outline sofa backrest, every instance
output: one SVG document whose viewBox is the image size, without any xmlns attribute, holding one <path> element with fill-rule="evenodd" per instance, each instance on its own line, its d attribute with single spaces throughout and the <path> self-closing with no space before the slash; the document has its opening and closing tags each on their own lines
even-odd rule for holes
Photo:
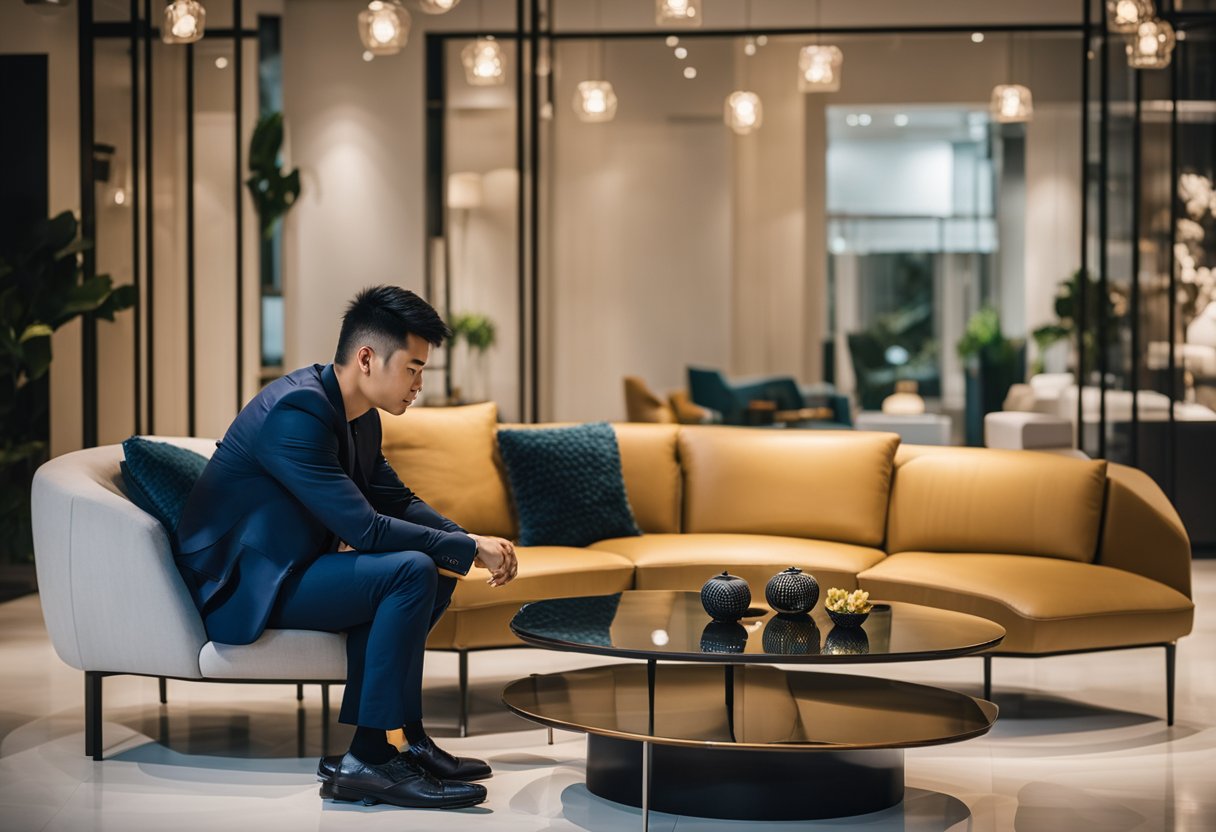
<svg viewBox="0 0 1216 832">
<path fill-rule="evenodd" d="M 398 418 L 382 412 L 383 453 L 407 486 L 435 509 L 471 531 L 510 538 L 517 536 L 518 526 L 496 438 L 497 428 L 528 429 L 561 427 L 556 423 L 535 425 L 497 424 L 497 408 L 491 403 L 454 407 L 421 407 Z M 672 533 L 680 531 L 681 474 L 676 452 L 677 424 L 615 424 L 627 495 L 640 529 L 648 533 Z"/>
<path fill-rule="evenodd" d="M 889 488 L 898 435 L 869 432 L 686 426 L 679 431 L 679 455 L 684 474 L 684 532 L 768 534 L 822 539 L 877 547 L 882 544 L 885 534 Z"/>
<path fill-rule="evenodd" d="M 64 662 L 77 669 L 200 678 L 199 654 L 207 639 L 201 618 L 174 563 L 169 538 L 160 522 L 131 503 L 124 493 L 119 465 L 123 457 L 122 445 L 109 445 L 65 454 L 42 465 L 35 474 L 32 489 L 32 515 L 36 570 L 44 619 L 55 650 Z M 170 442 L 208 456 L 214 451 L 214 439 L 151 437 L 157 441 Z"/>
<path fill-rule="evenodd" d="M 934 448 L 903 446 L 897 454 L 891 497 L 887 551 L 892 554 L 908 551 L 980 553 L 1032 555 L 1090 562 L 1095 558 L 1106 489 L 1106 463 L 1044 453 L 976 448 Z"/>
</svg>

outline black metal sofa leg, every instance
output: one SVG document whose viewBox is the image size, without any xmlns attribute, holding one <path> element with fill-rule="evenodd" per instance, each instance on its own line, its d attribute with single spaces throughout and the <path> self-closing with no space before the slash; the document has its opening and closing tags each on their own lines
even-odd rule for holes
<svg viewBox="0 0 1216 832">
<path fill-rule="evenodd" d="M 984 675 L 983 686 L 983 700 L 992 701 L 992 656 L 988 655 L 983 655 L 983 671 Z"/>
<path fill-rule="evenodd" d="M 464 737 L 468 736 L 469 703 L 468 676 L 468 653 L 465 649 L 458 651 L 459 663 L 459 707 L 458 728 L 459 736 Z"/>
<path fill-rule="evenodd" d="M 102 733 L 102 682 L 105 674 L 93 671 L 85 671 L 85 754 L 100 762 L 103 758 Z"/>
<path fill-rule="evenodd" d="M 160 704 L 167 704 L 167 679 L 163 676 L 159 678 L 159 698 Z"/>
<path fill-rule="evenodd" d="M 1164 645 L 1165 649 L 1167 712 L 1167 726 L 1173 726 L 1175 719 L 1175 681 L 1176 659 L 1176 644 L 1169 643 Z"/>
</svg>

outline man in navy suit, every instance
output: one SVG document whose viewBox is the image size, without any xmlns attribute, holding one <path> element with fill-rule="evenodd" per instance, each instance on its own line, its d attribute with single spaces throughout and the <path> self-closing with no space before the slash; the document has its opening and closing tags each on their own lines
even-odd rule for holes
<svg viewBox="0 0 1216 832">
<path fill-rule="evenodd" d="M 333 365 L 307 366 L 273 382 L 244 407 L 220 442 L 189 497 L 177 530 L 178 566 L 202 614 L 209 638 L 220 643 L 249 644 L 267 628 L 339 631 L 347 634 L 347 680 L 339 720 L 357 726 L 350 750 L 342 757 L 321 760 L 322 796 L 408 806 L 448 808 L 473 805 L 486 799 L 485 786 L 471 782 L 492 773 L 483 761 L 452 756 L 436 746 L 423 729 L 421 703 L 423 656 L 427 634 L 448 606 L 458 576 L 477 566 L 488 570 L 492 587 L 514 579 L 518 563 L 510 541 L 471 534 L 433 510 L 404 486 L 382 454 L 379 409 L 401 416 L 418 395 L 430 349 L 452 335 L 436 311 L 414 293 L 388 285 L 361 291 L 345 312 Z M 398 754 L 385 732 L 404 728 L 409 750 Z"/>
</svg>

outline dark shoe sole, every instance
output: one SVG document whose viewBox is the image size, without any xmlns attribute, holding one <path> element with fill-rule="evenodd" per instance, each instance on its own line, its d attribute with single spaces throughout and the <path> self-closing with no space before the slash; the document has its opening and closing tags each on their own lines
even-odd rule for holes
<svg viewBox="0 0 1216 832">
<path fill-rule="evenodd" d="M 317 781 L 322 784 L 319 789 L 319 796 L 323 799 L 334 799 L 333 788 L 333 779 L 322 776 L 318 773 L 316 777 Z M 473 782 L 490 778 L 493 772 L 488 773 L 468 780 L 459 781 L 462 782 Z"/>
<path fill-rule="evenodd" d="M 408 808 L 437 809 L 455 809 L 472 807 L 485 801 L 486 796 L 458 800 L 454 799 L 446 802 L 410 802 L 394 800 L 391 796 L 371 795 L 356 789 L 340 786 L 330 783 L 322 786 L 321 793 L 325 798 L 326 786 L 330 791 L 329 798 L 341 802 L 360 802 L 366 806 L 372 806 L 383 803 Z"/>
</svg>

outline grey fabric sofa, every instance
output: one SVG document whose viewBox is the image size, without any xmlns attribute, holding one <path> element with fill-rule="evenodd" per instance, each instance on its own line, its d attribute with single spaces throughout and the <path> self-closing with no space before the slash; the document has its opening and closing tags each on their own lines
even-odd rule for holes
<svg viewBox="0 0 1216 832">
<path fill-rule="evenodd" d="M 112 445 L 75 452 L 51 460 L 39 468 L 33 481 L 32 506 L 37 575 L 44 619 L 55 651 L 66 664 L 85 672 L 86 754 L 102 760 L 102 681 L 106 676 L 127 674 L 160 677 L 163 703 L 166 679 L 261 683 L 322 683 L 324 719 L 328 726 L 328 684 L 344 684 L 346 669 L 344 635 L 302 630 L 269 630 L 257 641 L 244 647 L 209 642 L 199 614 L 174 563 L 168 536 L 157 520 L 131 503 L 123 491 L 119 465 L 123 453 L 120 445 Z M 156 437 L 210 457 L 215 440 Z"/>
</svg>

